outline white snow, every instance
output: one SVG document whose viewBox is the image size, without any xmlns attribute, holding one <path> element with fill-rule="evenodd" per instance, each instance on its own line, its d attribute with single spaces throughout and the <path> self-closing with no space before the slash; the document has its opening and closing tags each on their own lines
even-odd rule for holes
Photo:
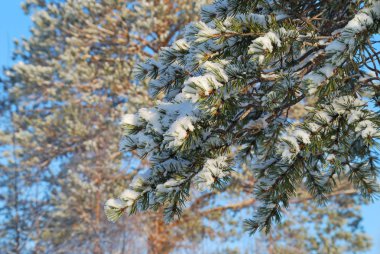
<svg viewBox="0 0 380 254">
<path fill-rule="evenodd" d="M 197 178 L 198 183 L 197 187 L 202 190 L 206 188 L 210 188 L 211 185 L 215 182 L 215 178 L 221 178 L 225 177 L 227 173 L 225 171 L 228 166 L 228 163 L 226 162 L 227 158 L 226 156 L 218 156 L 217 158 L 213 159 L 207 159 L 201 171 L 198 173 Z"/>
<path fill-rule="evenodd" d="M 292 136 L 291 136 L 288 134 L 284 133 L 282 137 L 281 138 L 282 141 L 277 149 L 277 151 L 281 156 L 284 161 L 286 161 L 291 162 L 294 158 L 300 151 L 300 148 L 297 140 L 296 137 Z"/>
<path fill-rule="evenodd" d="M 325 66 L 319 69 L 319 72 L 323 73 L 326 77 L 327 78 L 331 78 L 329 77 L 333 76 L 335 68 L 334 66 L 330 64 L 326 64 Z"/>
<path fill-rule="evenodd" d="M 196 40 L 193 42 L 200 43 L 204 42 L 216 35 L 220 33 L 215 29 L 212 28 L 203 22 L 202 21 L 198 21 L 195 26 L 199 29 L 198 33 L 196 36 Z"/>
<path fill-rule="evenodd" d="M 330 122 L 332 118 L 331 117 L 327 112 L 323 111 L 318 111 L 314 116 L 319 119 L 326 123 L 329 123 Z"/>
<path fill-rule="evenodd" d="M 126 203 L 119 199 L 110 199 L 106 201 L 105 206 L 113 209 L 121 209 L 125 207 L 126 207 Z"/>
<path fill-rule="evenodd" d="M 361 121 L 355 129 L 356 132 L 360 133 L 360 134 L 363 138 L 374 137 L 379 137 L 380 133 L 379 129 L 372 121 L 368 120 L 363 120 L 365 121 Z"/>
<path fill-rule="evenodd" d="M 356 33 L 362 32 L 362 31 L 367 29 L 367 27 L 373 24 L 373 19 L 366 13 L 364 12 L 368 10 L 363 10 L 363 11 L 355 15 L 355 17 L 351 20 L 348 23 L 345 28 L 345 29 L 342 34 L 344 36 L 348 33 L 348 35 L 352 34 L 352 32 L 347 32 L 347 31 L 351 30 L 355 32 Z"/>
<path fill-rule="evenodd" d="M 179 102 L 184 102 L 189 101 L 193 103 L 197 102 L 201 94 L 206 96 L 210 95 L 212 91 L 216 90 L 223 86 L 223 82 L 228 82 L 228 77 L 225 72 L 223 67 L 219 64 L 216 63 L 206 62 L 204 67 L 208 69 L 216 74 L 211 73 L 207 73 L 203 75 L 192 77 L 185 81 L 182 90 L 182 92 L 175 96 L 175 100 Z"/>
<path fill-rule="evenodd" d="M 120 199 L 125 200 L 136 200 L 139 196 L 140 194 L 139 193 L 135 191 L 130 189 L 127 189 L 123 191 L 120 196 Z"/>
<path fill-rule="evenodd" d="M 335 40 L 329 44 L 325 49 L 327 53 L 332 53 L 341 52 L 345 50 L 346 49 L 346 45 L 338 40 Z"/>
<path fill-rule="evenodd" d="M 293 131 L 293 135 L 299 139 L 305 144 L 309 144 L 311 142 L 310 139 L 310 134 L 306 131 L 301 129 L 297 129 Z"/>
<path fill-rule="evenodd" d="M 146 181 L 151 177 L 152 171 L 150 169 L 146 169 L 146 170 L 139 172 L 139 174 L 134 177 L 131 184 L 130 185 L 131 188 L 136 189 L 141 188 Z"/>
<path fill-rule="evenodd" d="M 342 114 L 346 113 L 349 107 L 360 107 L 365 105 L 366 103 L 359 99 L 349 95 L 345 96 L 342 96 L 334 99 L 332 105 L 336 113 L 341 114 Z"/>
<path fill-rule="evenodd" d="M 329 154 L 326 158 L 327 161 L 333 161 L 335 159 L 335 155 L 333 154 Z"/>
<path fill-rule="evenodd" d="M 194 130 L 194 126 L 192 122 L 193 121 L 195 120 L 194 117 L 184 116 L 177 119 L 173 122 L 168 130 L 164 135 L 170 138 L 165 140 L 169 140 L 169 147 L 176 147 L 181 146 L 187 137 L 188 136 L 188 132 L 192 132 Z"/>
<path fill-rule="evenodd" d="M 137 126 L 142 123 L 139 121 L 139 117 L 137 115 L 133 114 L 127 114 L 122 117 L 121 124 L 136 126 Z"/>
<path fill-rule="evenodd" d="M 274 46 L 281 47 L 281 41 L 276 33 L 270 31 L 263 36 L 256 38 L 252 43 L 249 48 L 249 52 L 250 54 L 254 54 L 258 53 L 262 54 L 266 51 L 270 53 L 274 51 Z"/>
<path fill-rule="evenodd" d="M 260 25 L 264 27 L 267 27 L 267 17 L 268 16 L 259 14 L 253 13 L 249 14 L 239 14 L 235 16 L 235 18 L 242 22 L 246 23 L 247 21 L 255 23 Z"/>
<path fill-rule="evenodd" d="M 177 51 L 187 50 L 189 49 L 189 45 L 185 39 L 181 39 L 177 40 L 177 41 L 173 43 L 172 48 Z"/>
<path fill-rule="evenodd" d="M 258 130 L 267 128 L 268 126 L 268 122 L 266 121 L 269 117 L 271 115 L 266 115 L 268 116 L 265 116 L 253 121 L 249 121 L 245 127 L 245 128 L 254 129 L 258 129 Z"/>
<path fill-rule="evenodd" d="M 348 116 L 348 124 L 351 124 L 357 121 L 362 117 L 364 116 L 363 111 L 359 110 L 351 110 L 349 115 Z"/>
<path fill-rule="evenodd" d="M 151 126 L 153 130 L 161 134 L 163 133 L 162 126 L 160 122 L 160 114 L 155 108 L 151 108 L 147 109 L 148 108 L 143 108 L 138 111 L 139 116 L 147 122 Z"/>
<path fill-rule="evenodd" d="M 228 82 L 228 76 L 225 71 L 225 66 L 220 63 L 210 62 L 212 61 L 207 61 L 201 66 L 203 67 L 210 72 L 215 75 L 215 76 L 219 81 L 224 82 Z"/>
</svg>

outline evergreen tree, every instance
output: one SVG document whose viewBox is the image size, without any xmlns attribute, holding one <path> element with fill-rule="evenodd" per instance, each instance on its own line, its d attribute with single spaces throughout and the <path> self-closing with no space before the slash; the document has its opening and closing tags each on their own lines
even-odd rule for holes
<svg viewBox="0 0 380 254">
<path fill-rule="evenodd" d="M 167 224 L 162 217 L 163 207 L 157 208 L 160 213 L 146 212 L 112 225 L 106 221 L 100 209 L 106 199 L 121 192 L 123 187 L 138 171 L 150 168 L 147 160 L 137 160 L 130 152 L 123 155 L 117 152 L 119 118 L 126 112 L 134 112 L 142 105 L 152 105 L 147 93 L 147 85 L 145 81 L 137 83 L 132 72 L 133 65 L 157 54 L 160 47 L 170 45 L 176 38 L 181 37 L 180 27 L 194 19 L 200 2 L 188 1 L 101 1 L 70 0 L 66 1 L 27 1 L 23 8 L 33 15 L 32 36 L 20 42 L 15 57 L 21 61 L 6 72 L 9 78 L 5 86 L 8 91 L 2 113 L 12 111 L 12 120 L 8 113 L 4 114 L 4 121 L 12 124 L 0 136 L 4 154 L 1 167 L 1 200 L 0 211 L 7 217 L 1 227 L 0 253 L 15 253 L 180 253 L 191 248 L 195 253 L 204 248 L 206 253 L 213 253 L 207 242 L 211 240 L 216 244 L 215 253 L 251 253 L 250 245 L 244 244 L 241 220 L 258 205 L 255 198 L 248 196 L 256 181 L 253 169 L 256 160 L 239 161 L 228 183 L 228 188 L 216 189 L 210 192 L 200 192 L 193 188 L 189 190 L 188 208 L 184 209 L 182 220 Z M 335 223 L 340 214 L 334 215 L 335 210 L 347 211 L 347 207 L 359 205 L 356 199 L 341 194 L 353 194 L 351 187 L 340 184 L 340 189 L 328 195 L 338 197 L 345 202 L 333 201 L 331 208 L 309 209 L 310 196 L 299 189 L 292 212 L 312 219 L 296 220 L 292 217 L 286 218 L 273 236 L 261 236 L 259 243 L 265 243 L 259 253 L 272 253 L 284 245 L 300 247 L 305 241 L 318 244 L 299 249 L 304 253 L 311 253 L 329 246 L 330 242 L 324 242 L 313 232 L 326 232 L 324 228 L 307 233 L 307 221 L 314 226 L 322 214 L 330 214 L 326 224 Z M 368 238 L 348 223 L 361 220 L 358 212 L 345 213 L 349 219 L 338 222 L 341 229 L 333 231 L 347 236 L 343 241 L 341 236 L 342 245 L 352 246 L 357 239 L 362 239 L 363 245 L 358 245 L 358 250 L 368 249 Z M 298 104 L 289 109 L 289 119 L 298 119 L 304 104 Z M 229 243 L 240 240 L 240 248 L 230 248 Z M 294 235 L 294 228 L 303 228 Z"/>
<path fill-rule="evenodd" d="M 34 220 L 30 220 L 24 211 L 29 211 L 33 216 L 37 216 L 41 215 L 35 210 L 34 202 L 29 202 L 29 200 L 33 199 L 36 193 L 26 193 L 22 191 L 24 183 L 30 183 L 30 172 L 27 170 L 23 170 L 22 165 L 19 159 L 19 155 L 21 152 L 15 140 L 15 131 L 9 124 L 4 124 L 2 127 L 4 133 L 10 134 L 11 135 L 6 135 L 0 132 L 0 145 L 6 144 L 5 147 L 1 146 L 0 167 L 0 217 L 2 222 L 0 225 L 0 251 L 3 253 L 14 253 L 18 254 L 22 252 L 24 246 L 29 237 L 28 233 L 33 225 Z M 7 112 L 6 117 L 12 118 L 14 112 Z M 3 122 L 7 123 L 8 121 Z"/>
<path fill-rule="evenodd" d="M 140 240 L 150 234 L 150 238 L 160 237 L 149 232 L 148 228 L 139 235 L 131 234 L 142 220 L 151 225 L 156 223 L 155 217 L 148 214 L 136 220 L 128 220 L 128 227 L 124 225 L 110 226 L 101 210 L 103 204 L 112 191 L 119 192 L 117 186 L 123 186 L 125 181 L 132 177 L 136 168 L 145 167 L 147 162 L 137 160 L 131 155 L 121 156 L 117 145 L 120 134 L 117 130 L 119 119 L 126 112 L 133 112 L 141 105 L 149 105 L 146 84 L 135 84 L 132 74 L 132 66 L 146 58 L 155 55 L 160 47 L 170 44 L 178 35 L 178 29 L 191 20 L 199 8 L 199 4 L 189 0 L 169 1 L 133 1 L 119 0 L 89 1 L 85 0 L 51 1 L 39 1 L 29 0 L 24 5 L 24 10 L 32 15 L 31 37 L 17 43 L 15 57 L 19 62 L 6 71 L 8 79 L 4 85 L 7 92 L 1 109 L 6 122 L 11 122 L 10 127 L 1 132 L 3 152 L 9 151 L 14 136 L 17 150 L 18 174 L 16 180 L 12 154 L 6 155 L 10 162 L 1 166 L 2 193 L 11 193 L 2 200 L 1 209 L 7 217 L 2 226 L 7 237 L 1 241 L 0 252 L 8 253 L 15 239 L 21 239 L 18 245 L 21 253 L 100 253 L 122 251 L 126 253 L 135 253 L 150 242 Z M 13 119 L 9 121 L 8 110 L 12 111 Z M 22 204 L 16 204 L 15 197 L 23 200 Z M 30 225 L 21 227 L 20 223 Z M 39 194 L 34 194 L 37 189 Z"/>
<path fill-rule="evenodd" d="M 192 23 L 186 27 L 184 38 L 174 42 L 171 47 L 161 49 L 158 60 L 151 59 L 140 65 L 135 76 L 141 79 L 150 78 L 151 93 L 158 99 L 155 105 L 123 117 L 124 135 L 120 144 L 123 151 L 133 151 L 141 157 L 149 159 L 152 164 L 149 169 L 136 176 L 128 188 L 116 199 L 110 199 L 105 205 L 105 211 L 110 221 L 115 221 L 125 212 L 132 214 L 140 210 L 164 208 L 166 221 L 180 216 L 192 186 L 202 189 L 223 189 L 230 178 L 235 165 L 242 161 L 253 163 L 256 182 L 253 189 L 254 197 L 261 202 L 252 219 L 246 221 L 247 228 L 251 233 L 264 229 L 268 232 L 273 221 L 281 221 L 282 208 L 287 208 L 300 187 L 306 189 L 316 203 L 324 203 L 339 183 L 346 180 L 356 188 L 364 198 L 371 199 L 377 192 L 377 139 L 380 135 L 378 107 L 379 62 L 378 41 L 374 36 L 379 32 L 380 2 L 375 0 L 357 1 L 250 1 L 221 0 L 202 8 L 201 22 Z M 300 104 L 306 104 L 308 113 L 297 122 L 289 118 L 288 111 Z"/>
</svg>

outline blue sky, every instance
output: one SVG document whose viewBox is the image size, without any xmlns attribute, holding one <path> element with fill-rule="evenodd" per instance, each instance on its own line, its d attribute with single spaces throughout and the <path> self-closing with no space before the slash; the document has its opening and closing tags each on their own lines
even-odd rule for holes
<svg viewBox="0 0 380 254">
<path fill-rule="evenodd" d="M 11 59 L 13 46 L 13 39 L 27 36 L 29 33 L 30 20 L 29 17 L 25 16 L 21 8 L 21 0 L 2 0 L 0 3 L 0 65 L 3 66 L 12 63 Z"/>
<path fill-rule="evenodd" d="M 19 39 L 28 36 L 31 22 L 29 17 L 25 16 L 21 8 L 21 0 L 1 0 L 0 5 L 0 65 L 3 66 L 12 64 L 13 39 L 17 38 Z M 373 238 L 374 244 L 372 251 L 368 252 L 368 254 L 380 254 L 380 200 L 376 200 L 373 204 L 363 207 L 363 214 L 364 219 L 363 223 L 366 231 Z"/>
</svg>

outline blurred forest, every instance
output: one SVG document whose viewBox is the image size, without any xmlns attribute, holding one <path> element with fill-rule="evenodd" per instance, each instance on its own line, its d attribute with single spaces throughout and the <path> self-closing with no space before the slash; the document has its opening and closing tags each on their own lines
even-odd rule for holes
<svg viewBox="0 0 380 254">
<path fill-rule="evenodd" d="M 23 6 L 25 13 L 30 15 L 33 23 L 30 38 L 17 42 L 14 57 L 17 63 L 6 67 L 1 85 L 5 91 L 0 104 L 0 112 L 4 119 L 0 131 L 0 253 L 114 253 L 135 254 L 144 253 L 155 254 L 178 253 L 264 253 L 272 254 L 301 253 L 362 253 L 371 248 L 371 240 L 362 229 L 360 207 L 363 203 L 350 184 L 341 182 L 328 205 L 321 207 L 309 201 L 310 197 L 301 189 L 291 208 L 283 219 L 283 223 L 277 226 L 267 235 L 263 234 L 250 238 L 244 230 L 242 217 L 253 212 L 256 204 L 250 192 L 255 181 L 250 169 L 254 165 L 242 164 L 235 169 L 241 174 L 234 174 L 228 190 L 222 194 L 192 190 L 192 199 L 180 220 L 165 225 L 161 211 L 144 213 L 132 216 L 126 216 L 114 224 L 107 221 L 103 211 L 103 205 L 106 200 L 119 194 L 138 171 L 149 167 L 148 162 L 137 158 L 134 154 L 123 154 L 118 151 L 118 145 L 121 134 L 119 123 L 124 114 L 134 112 L 139 108 L 153 103 L 149 95 L 148 82 L 136 82 L 133 70 L 135 65 L 157 55 L 159 49 L 169 45 L 182 36 L 180 30 L 188 23 L 197 19 L 201 5 L 209 1 L 173 0 L 130 1 L 126 0 L 26 0 Z M 304 114 L 303 107 L 293 108 L 290 114 L 295 120 Z"/>
</svg>

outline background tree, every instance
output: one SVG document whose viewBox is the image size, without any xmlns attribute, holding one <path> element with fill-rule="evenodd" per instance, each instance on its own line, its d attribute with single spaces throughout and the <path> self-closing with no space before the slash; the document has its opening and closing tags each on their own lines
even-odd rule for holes
<svg viewBox="0 0 380 254">
<path fill-rule="evenodd" d="M 39 252 L 71 253 L 76 252 L 100 253 L 125 246 L 126 241 L 130 238 L 129 253 L 136 253 L 134 247 L 141 245 L 135 238 L 146 236 L 125 235 L 130 230 L 125 226 L 109 226 L 101 210 L 102 204 L 109 194 L 111 186 L 118 184 L 123 185 L 135 168 L 145 166 L 129 155 L 122 157 L 118 151 L 119 130 L 118 125 L 119 118 L 127 111 L 133 112 L 140 104 L 148 104 L 147 90 L 145 84 L 135 85 L 132 76 L 132 66 L 146 57 L 151 57 L 161 47 L 169 44 L 177 35 L 179 27 L 191 20 L 193 15 L 199 10 L 199 5 L 190 1 L 113 1 L 27 1 L 24 6 L 26 11 L 33 14 L 33 25 L 30 38 L 19 43 L 15 56 L 20 62 L 7 71 L 8 106 L 3 110 L 12 109 L 17 104 L 18 110 L 13 119 L 13 132 L 9 131 L 6 135 L 14 135 L 20 149 L 19 158 L 22 164 L 21 172 L 28 172 L 33 179 L 17 182 L 25 190 L 39 189 L 43 195 L 32 199 L 38 203 L 38 216 L 32 216 L 28 208 L 22 213 L 37 221 L 31 222 L 37 229 L 21 230 L 32 237 L 25 240 L 21 252 L 25 252 L 29 249 Z M 128 226 L 133 227 L 133 220 L 128 220 Z M 31 248 L 29 241 L 35 243 Z M 3 181 L 10 181 L 7 176 Z M 4 207 L 12 205 L 7 202 Z M 11 238 L 3 244 L 8 244 Z M 147 216 L 148 223 L 151 217 Z"/>
</svg>

